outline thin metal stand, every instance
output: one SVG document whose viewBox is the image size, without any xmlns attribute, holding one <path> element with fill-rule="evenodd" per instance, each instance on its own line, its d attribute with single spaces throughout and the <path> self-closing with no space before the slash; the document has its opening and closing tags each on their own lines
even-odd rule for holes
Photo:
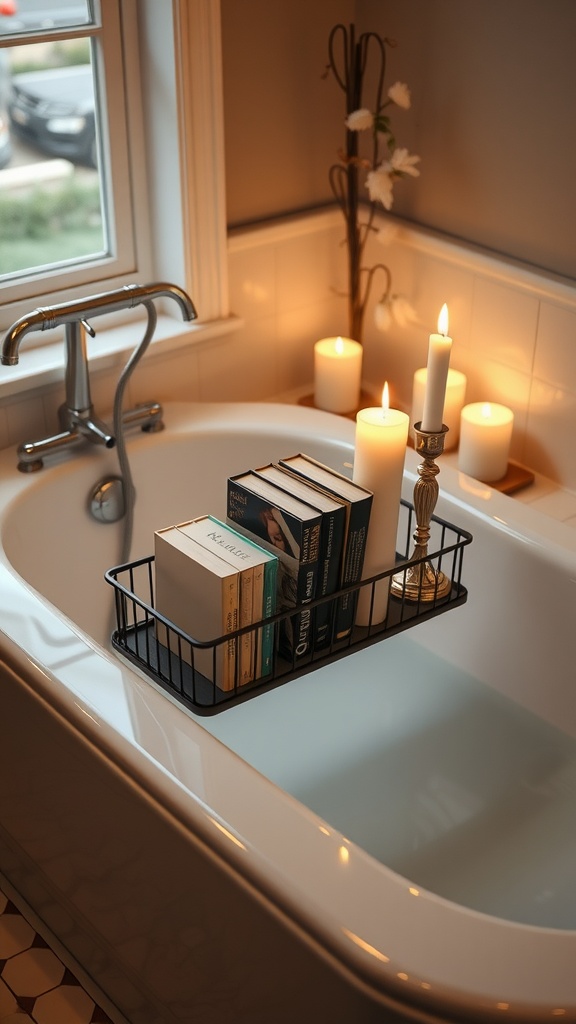
<svg viewBox="0 0 576 1024">
<path fill-rule="evenodd" d="M 410 560 L 416 563 L 393 576 L 390 591 L 393 596 L 409 601 L 420 602 L 435 601 L 451 593 L 452 581 L 440 570 L 435 569 L 430 562 L 426 560 L 430 535 L 430 522 L 438 499 L 439 487 L 436 478 L 440 468 L 434 463 L 444 450 L 445 436 L 449 429 L 445 424 L 439 432 L 421 431 L 421 421 L 414 425 L 416 451 L 424 457 L 418 469 L 419 478 L 415 484 L 413 498 L 417 527 L 413 535 L 414 545 Z"/>
</svg>

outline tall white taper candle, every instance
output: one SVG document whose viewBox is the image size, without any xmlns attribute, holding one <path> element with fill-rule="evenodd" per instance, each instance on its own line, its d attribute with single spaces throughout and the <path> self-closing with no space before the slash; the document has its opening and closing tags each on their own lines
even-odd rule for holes
<svg viewBox="0 0 576 1024">
<path fill-rule="evenodd" d="M 444 303 L 438 319 L 438 333 L 430 334 L 428 355 L 426 388 L 421 425 L 421 430 L 429 432 L 439 432 L 442 428 L 447 379 L 452 343 L 452 339 L 447 336 L 448 326 L 448 309 Z"/>
</svg>

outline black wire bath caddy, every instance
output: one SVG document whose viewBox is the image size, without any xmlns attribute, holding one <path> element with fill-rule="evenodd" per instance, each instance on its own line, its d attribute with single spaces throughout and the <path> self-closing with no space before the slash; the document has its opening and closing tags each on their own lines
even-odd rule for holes
<svg viewBox="0 0 576 1024">
<path fill-rule="evenodd" d="M 197 641 L 154 608 L 154 556 L 150 555 L 110 569 L 105 574 L 105 579 L 115 590 L 116 628 L 112 635 L 112 646 L 117 652 L 191 712 L 200 715 L 214 714 L 389 637 L 464 604 L 468 593 L 462 582 L 464 548 L 473 541 L 471 534 L 433 515 L 428 553 L 422 558 L 409 557 L 416 520 L 413 505 L 402 498 L 398 536 L 405 539 L 401 551 L 397 552 L 395 567 L 305 604 L 313 619 L 319 607 L 350 596 L 358 603 L 361 593 L 368 594 L 362 600 L 370 607 L 367 626 L 354 625 L 345 639 L 330 638 L 320 650 L 311 648 L 306 654 L 288 658 L 278 652 L 278 637 L 283 623 L 293 618 L 298 610 L 293 608 L 208 641 Z M 195 664 L 200 651 L 211 653 L 214 679 L 218 649 L 249 634 L 257 646 L 263 625 L 274 628 L 272 668 L 269 674 L 247 684 L 240 684 L 238 669 L 231 689 L 223 690 L 198 670 Z M 391 589 L 384 620 L 372 623 L 376 586 L 383 586 L 382 581 L 400 580 L 424 563 L 451 581 L 450 590 L 443 596 L 397 597 Z"/>
</svg>

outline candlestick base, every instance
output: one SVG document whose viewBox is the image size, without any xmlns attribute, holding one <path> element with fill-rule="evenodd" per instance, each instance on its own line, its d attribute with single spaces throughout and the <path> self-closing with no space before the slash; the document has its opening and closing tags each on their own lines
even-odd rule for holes
<svg viewBox="0 0 576 1024">
<path fill-rule="evenodd" d="M 438 483 L 436 479 L 439 469 L 435 461 L 443 452 L 448 427 L 443 424 L 441 431 L 435 432 L 421 430 L 421 421 L 414 424 L 415 450 L 423 456 L 423 460 L 418 469 L 419 478 L 414 486 L 414 505 L 417 527 L 413 535 L 414 547 L 409 561 L 414 563 L 392 577 L 390 591 L 393 597 L 412 602 L 431 602 L 445 597 L 451 592 L 452 582 L 440 569 L 435 569 L 427 558 L 431 519 L 436 505 L 439 491 Z"/>
</svg>

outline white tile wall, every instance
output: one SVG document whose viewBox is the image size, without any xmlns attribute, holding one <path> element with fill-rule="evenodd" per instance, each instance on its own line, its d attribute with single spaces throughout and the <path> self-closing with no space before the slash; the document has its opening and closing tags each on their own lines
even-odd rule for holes
<svg viewBox="0 0 576 1024">
<path fill-rule="evenodd" d="M 344 264 L 340 225 L 331 217 L 320 217 L 321 228 L 314 227 L 314 220 L 303 220 L 272 231 L 254 230 L 231 239 L 229 260 L 230 306 L 233 313 L 244 320 L 244 327 L 233 339 L 237 349 L 235 378 L 228 387 L 215 378 L 208 383 L 203 380 L 202 398 L 207 399 L 239 397 L 258 400 L 312 381 L 314 340 L 344 331 L 346 299 L 337 291 Z"/>
<path fill-rule="evenodd" d="M 572 436 L 576 419 L 576 288 L 512 265 L 423 235 L 408 229 L 386 252 L 399 290 L 407 295 L 419 314 L 420 324 L 407 328 L 393 327 L 385 338 L 370 327 L 365 343 L 370 379 L 389 377 L 395 382 L 400 404 L 409 411 L 413 371 L 425 363 L 428 333 L 434 329 L 440 307 L 445 300 L 450 308 L 450 333 L 454 341 L 452 365 L 468 375 L 467 401 L 497 401 L 512 407 L 515 419 L 511 456 L 561 488 L 576 492 L 576 449 Z M 371 257 L 382 258 L 382 251 L 372 247 Z"/>
<path fill-rule="evenodd" d="M 540 307 L 533 370 L 534 376 L 541 381 L 557 387 L 565 387 L 567 383 L 571 383 L 573 390 L 576 374 L 576 311 L 542 300 Z"/>
<path fill-rule="evenodd" d="M 366 262 L 386 262 L 393 271 L 393 289 L 407 296 L 419 315 L 419 323 L 404 329 L 394 325 L 384 336 L 373 326 L 373 306 L 381 289 L 377 276 L 366 322 L 364 376 L 368 389 L 377 392 L 388 378 L 395 403 L 409 410 L 414 370 L 426 362 L 429 331 L 434 330 L 441 305 L 447 301 L 450 311 L 450 333 L 454 341 L 452 364 L 468 376 L 467 401 L 494 400 L 510 405 L 516 414 L 511 457 L 529 466 L 555 488 L 576 493 L 576 447 L 573 436 L 576 413 L 576 288 L 401 225 L 396 239 L 387 247 L 372 239 Z M 240 330 L 160 358 L 149 352 L 138 367 L 129 385 L 129 399 L 260 400 L 291 389 L 312 386 L 314 340 L 324 336 L 347 332 L 346 273 L 343 221 L 337 209 L 233 234 L 229 243 L 230 309 L 244 321 Z M 0 446 L 5 447 L 56 429 L 56 410 L 62 399 L 62 386 L 55 385 L 0 402 Z M 105 414 L 111 408 L 118 369 L 109 369 L 93 376 L 93 395 L 98 412 Z"/>
<path fill-rule="evenodd" d="M 501 284 L 475 276 L 471 314 L 470 351 L 470 363 L 481 371 L 483 361 L 487 360 L 526 375 L 531 374 L 533 368 L 539 305 L 538 300 L 533 296 Z"/>
</svg>

